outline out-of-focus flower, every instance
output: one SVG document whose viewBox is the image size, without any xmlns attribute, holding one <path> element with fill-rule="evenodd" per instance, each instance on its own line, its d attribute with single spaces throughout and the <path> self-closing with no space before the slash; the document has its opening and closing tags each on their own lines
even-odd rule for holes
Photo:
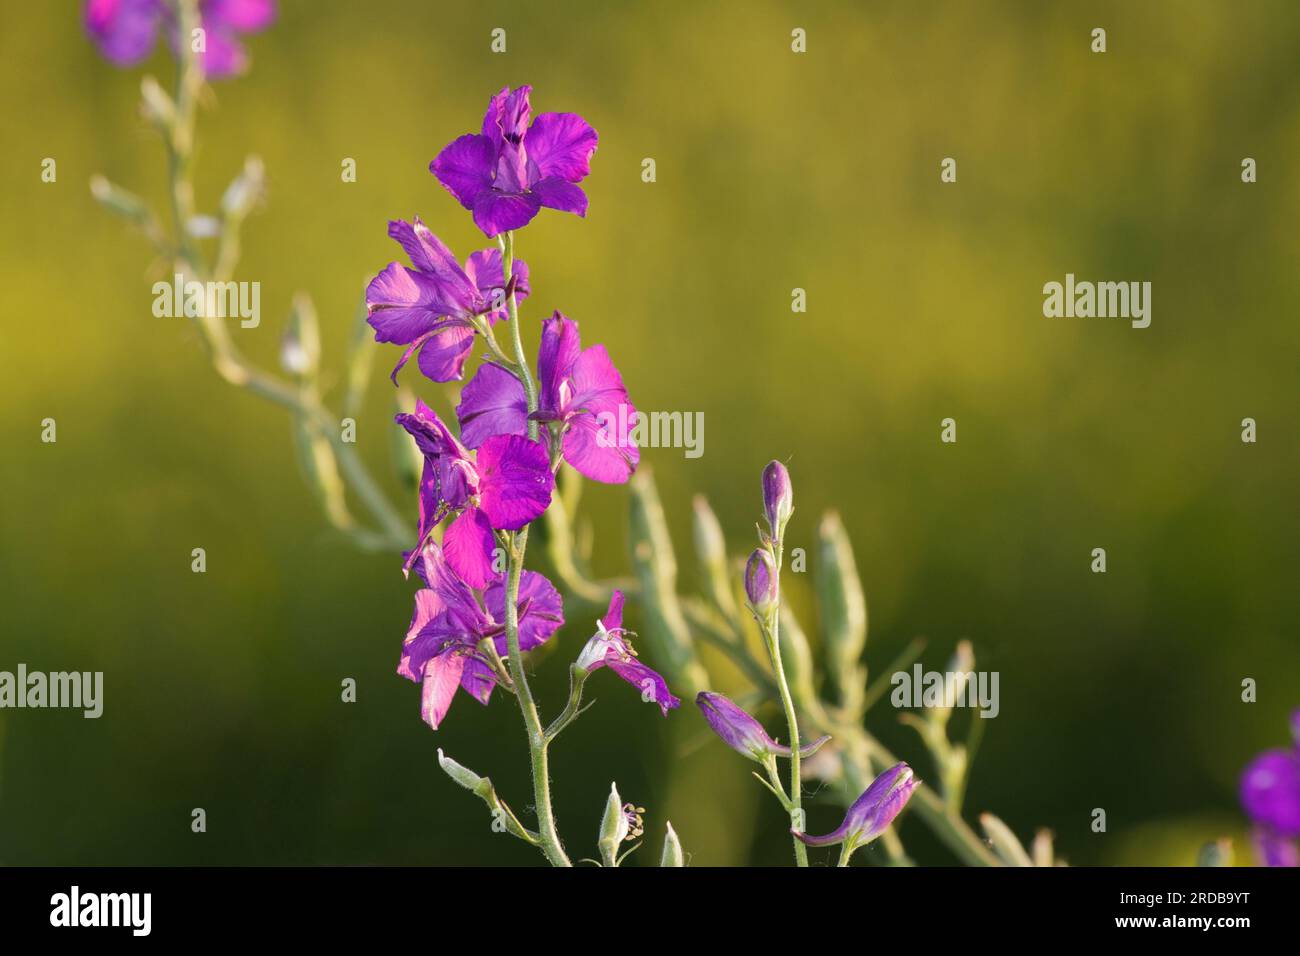
<svg viewBox="0 0 1300 956">
<path fill-rule="evenodd" d="M 480 656 L 479 643 L 489 638 L 500 656 L 508 653 L 505 625 L 505 582 L 497 582 L 483 590 L 472 588 L 449 567 L 441 549 L 431 541 L 422 548 L 415 569 L 428 587 L 416 592 L 414 613 L 403 645 L 398 674 L 422 685 L 421 716 L 435 730 L 445 717 L 458 686 L 485 705 L 497 681 L 491 665 Z M 562 599 L 551 583 L 541 574 L 523 570 L 518 595 L 518 632 L 520 649 L 525 652 L 543 643 L 564 623 Z"/>
<path fill-rule="evenodd" d="M 416 352 L 421 373 L 436 382 L 460 380 L 475 337 L 474 319 L 481 316 L 490 324 L 506 317 L 504 307 L 507 291 L 500 249 L 489 249 L 472 253 L 462 268 L 448 248 L 415 216 L 412 224 L 399 219 L 389 223 L 389 236 L 397 241 L 407 253 L 414 269 L 392 262 L 367 285 L 366 298 L 369 324 L 374 328 L 377 341 L 408 346 L 392 372 L 392 379 Z M 513 261 L 511 287 L 518 300 L 528 297 L 528 265 L 522 260 Z"/>
<path fill-rule="evenodd" d="M 180 43 L 192 43 L 192 37 L 178 37 L 175 13 L 171 5 L 163 0 L 88 0 L 85 7 L 85 26 L 92 39 L 106 58 L 119 66 L 131 66 L 146 59 L 154 48 L 159 32 L 165 32 L 173 49 Z M 221 78 L 245 72 L 248 64 L 248 55 L 239 41 L 239 34 L 257 32 L 271 24 L 275 17 L 274 0 L 198 0 L 199 26 L 203 31 L 203 49 L 199 58 L 205 75 L 211 78 Z"/>
<path fill-rule="evenodd" d="M 629 640 L 629 633 L 622 626 L 624 596 L 621 591 L 614 590 L 607 614 L 597 622 L 598 632 L 590 638 L 577 660 L 577 666 L 587 673 L 607 666 L 627 682 L 640 690 L 644 700 L 658 704 L 665 718 L 669 709 L 680 706 L 681 701 L 671 693 L 664 678 L 657 672 L 640 661 Z"/>
<path fill-rule="evenodd" d="M 569 113 L 542 113 L 531 124 L 530 85 L 514 89 L 505 87 L 491 99 L 480 134 L 465 134 L 446 146 L 430 164 L 430 170 L 473 217 L 476 224 L 489 237 L 527 225 L 543 206 L 585 217 L 588 199 L 578 184 L 590 173 L 590 159 L 597 146 L 598 134 L 580 115 Z"/>
<path fill-rule="evenodd" d="M 637 418 L 620 375 L 602 344 L 581 350 L 578 323 L 557 312 L 544 322 L 538 362 L 539 408 L 532 419 L 561 425 L 563 459 L 584 476 L 605 483 L 625 483 L 640 462 L 634 434 Z M 482 365 L 462 392 L 462 400 L 456 410 L 465 444 L 472 448 L 496 434 L 526 435 L 529 416 L 524 388 L 513 374 L 500 367 L 489 363 Z"/>
<path fill-rule="evenodd" d="M 1254 842 L 1262 860 L 1269 866 L 1294 866 L 1300 864 L 1300 851 L 1296 842 L 1300 835 L 1300 709 L 1292 714 L 1291 725 L 1296 741 L 1290 749 L 1273 749 L 1260 754 L 1246 768 L 1241 778 L 1240 795 L 1243 808 L 1256 826 Z"/>
<path fill-rule="evenodd" d="M 703 690 L 697 695 L 696 702 L 710 726 L 726 744 L 744 756 L 763 764 L 771 756 L 791 757 L 791 747 L 777 743 L 754 717 L 723 695 Z M 830 736 L 824 736 L 801 747 L 799 751 L 801 757 L 810 757 L 829 740 Z"/>
<path fill-rule="evenodd" d="M 443 542 L 447 561 L 471 587 L 482 587 L 500 574 L 493 569 L 494 530 L 518 530 L 542 514 L 549 505 L 555 481 L 544 446 L 521 436 L 502 435 L 486 440 L 473 457 L 432 410 L 418 399 L 414 413 L 397 415 L 394 420 L 411 434 L 425 459 L 420 484 L 418 541 L 422 544 L 432 528 L 450 514 L 458 515 L 448 527 Z M 407 562 L 408 570 L 418 553 L 418 547 Z"/>
<path fill-rule="evenodd" d="M 823 846 L 837 844 L 848 844 L 842 858 L 879 837 L 905 807 L 915 789 L 919 784 L 909 766 L 901 761 L 879 775 L 850 807 L 840 827 L 825 836 L 811 836 L 796 830 L 791 831 L 796 838 L 809 846 Z"/>
</svg>

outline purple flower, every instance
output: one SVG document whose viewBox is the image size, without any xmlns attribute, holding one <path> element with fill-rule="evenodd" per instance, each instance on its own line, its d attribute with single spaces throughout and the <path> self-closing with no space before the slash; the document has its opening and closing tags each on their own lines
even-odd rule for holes
<svg viewBox="0 0 1300 956">
<path fill-rule="evenodd" d="M 791 747 L 778 744 L 764 729 L 756 719 L 725 696 L 713 692 L 703 691 L 697 695 L 696 702 L 710 726 L 727 744 L 739 753 L 761 763 L 771 756 L 791 757 Z M 801 757 L 810 757 L 829 740 L 830 736 L 824 736 L 802 747 L 799 752 Z"/>
<path fill-rule="evenodd" d="M 773 607 L 777 598 L 778 581 L 774 562 L 769 552 L 764 548 L 757 548 L 751 554 L 746 565 L 744 580 L 746 596 L 756 614 L 764 614 Z"/>
<path fill-rule="evenodd" d="M 588 674 L 602 667 L 608 667 L 624 680 L 641 691 L 644 700 L 658 704 L 665 718 L 669 709 L 680 706 L 681 701 L 671 693 L 664 678 L 660 674 L 639 661 L 629 639 L 630 633 L 622 627 L 624 596 L 621 591 L 614 590 L 607 614 L 597 622 L 598 629 L 585 646 L 576 663 Z"/>
<path fill-rule="evenodd" d="M 558 312 L 544 321 L 538 362 L 539 384 L 539 409 L 532 418 L 558 425 L 564 460 L 584 476 L 605 483 L 626 483 L 640 460 L 634 432 L 638 419 L 618 371 L 602 344 L 581 350 L 578 324 Z M 465 444 L 473 449 L 495 434 L 527 434 L 528 414 L 525 392 L 516 377 L 498 366 L 484 363 L 464 389 L 457 411 Z"/>
<path fill-rule="evenodd" d="M 1300 836 L 1300 709 L 1292 713 L 1291 724 L 1295 742 L 1290 749 L 1271 749 L 1257 756 L 1243 771 L 1240 787 L 1241 802 L 1247 814 L 1256 825 L 1254 839 L 1261 858 L 1268 866 L 1294 866 L 1300 863 L 1300 853 L 1296 841 Z"/>
<path fill-rule="evenodd" d="M 428 587 L 416 592 L 414 613 L 403 646 L 397 673 L 422 685 L 421 716 L 436 730 L 447 713 L 458 686 L 485 705 L 497 681 L 492 668 L 480 655 L 479 642 L 491 638 L 499 656 L 509 653 L 505 630 L 505 583 L 497 582 L 483 590 L 470 588 L 449 566 L 440 547 L 430 541 L 420 552 L 416 569 Z M 542 574 L 523 570 L 518 595 L 518 632 L 521 651 L 527 651 L 543 643 L 564 623 L 561 596 Z"/>
<path fill-rule="evenodd" d="M 527 225 L 543 206 L 585 216 L 588 198 L 578 184 L 589 174 L 589 160 L 597 145 L 597 133 L 582 117 L 571 113 L 546 113 L 538 115 L 529 127 L 531 86 L 523 86 L 513 91 L 507 86 L 491 99 L 480 134 L 465 134 L 446 146 L 430 165 L 430 170 L 473 217 L 476 224 L 490 237 Z"/>
<path fill-rule="evenodd" d="M 474 458 L 433 411 L 418 399 L 414 414 L 397 414 L 396 421 L 412 435 L 425 460 L 420 484 L 418 541 L 422 544 L 432 528 L 450 514 L 458 513 L 446 531 L 443 543 L 447 561 L 471 587 L 482 587 L 499 576 L 492 568 L 493 530 L 518 530 L 542 514 L 549 505 L 555 479 L 544 446 L 525 437 L 501 435 L 484 442 Z M 408 558 L 408 569 L 418 555 L 419 546 Z"/>
<path fill-rule="evenodd" d="M 402 220 L 390 221 L 388 234 L 406 250 L 414 269 L 392 262 L 368 284 L 366 295 L 368 318 L 378 341 L 408 346 L 392 373 L 392 380 L 415 352 L 419 352 L 418 365 L 425 376 L 439 382 L 462 379 L 464 364 L 472 348 L 475 334 L 473 319 L 482 316 L 490 324 L 506 317 L 503 307 L 507 293 L 500 250 L 492 249 L 472 253 L 462 268 L 449 250 L 416 216 L 412 225 Z M 520 301 L 529 295 L 527 264 L 516 259 L 512 268 L 512 288 Z"/>
<path fill-rule="evenodd" d="M 792 485 L 788 471 L 781 462 L 773 460 L 765 468 L 762 475 L 762 484 L 765 514 L 773 537 L 780 537 L 793 509 L 792 502 L 793 498 Z"/>
<path fill-rule="evenodd" d="M 848 810 L 840 827 L 826 836 L 814 837 L 792 829 L 792 835 L 809 846 L 822 846 L 845 843 L 849 854 L 879 837 L 904 808 L 919 783 L 906 763 L 900 762 L 879 775 Z"/>
<path fill-rule="evenodd" d="M 171 5 L 163 0 L 88 0 L 85 9 L 85 28 L 104 56 L 117 65 L 130 66 L 143 61 L 153 51 L 160 28 L 166 32 L 174 49 L 179 42 L 190 43 L 190 37 L 178 38 L 176 18 Z M 199 0 L 200 25 L 204 31 L 205 49 L 200 59 L 204 73 L 212 79 L 243 73 L 248 63 L 247 54 L 238 41 L 238 34 L 261 31 L 275 19 L 274 0 Z"/>
</svg>

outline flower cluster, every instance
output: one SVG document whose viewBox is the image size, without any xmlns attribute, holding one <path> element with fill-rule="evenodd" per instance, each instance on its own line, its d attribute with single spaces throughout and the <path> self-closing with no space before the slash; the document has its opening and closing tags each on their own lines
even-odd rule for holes
<svg viewBox="0 0 1300 956">
<path fill-rule="evenodd" d="M 422 401 L 395 421 L 410 434 L 423 458 L 417 539 L 405 562 L 424 579 L 397 672 L 423 685 L 421 715 L 435 729 L 444 717 L 458 686 L 485 704 L 497 683 L 510 684 L 508 603 L 514 602 L 519 653 L 543 644 L 563 623 L 562 599 L 539 572 L 521 571 L 514 597 L 499 555 L 513 553 L 513 538 L 549 508 L 557 470 L 566 463 L 586 477 L 606 483 L 628 482 L 640 459 L 632 433 L 637 418 L 620 375 L 603 345 L 581 348 L 578 323 L 557 312 L 543 322 L 535 388 L 525 356 L 506 357 L 492 332 L 497 323 L 519 323 L 518 304 L 530 295 L 528 266 L 513 256 L 513 231 L 529 223 L 542 206 L 585 214 L 586 196 L 576 184 L 587 175 L 598 134 L 577 114 L 540 114 L 531 123 L 530 88 L 504 89 L 491 99 L 480 133 L 460 137 L 442 150 L 429 168 L 461 202 L 488 236 L 503 234 L 498 247 L 473 252 L 462 264 L 420 219 L 390 221 L 388 233 L 404 250 L 410 266 L 392 261 L 369 283 L 366 293 L 368 319 L 378 341 L 405 347 L 392 372 L 392 380 L 413 356 L 422 375 L 438 383 L 462 379 L 476 341 L 484 342 L 490 354 L 466 385 L 455 411 L 459 435 Z M 622 620 L 623 595 L 617 591 L 576 665 L 582 676 L 606 666 L 639 689 L 665 713 L 680 703 L 661 676 L 638 659 Z"/>
<path fill-rule="evenodd" d="M 202 42 L 198 49 L 204 74 L 211 78 L 222 78 L 243 73 L 248 66 L 248 56 L 238 39 L 239 34 L 261 31 L 275 19 L 275 0 L 198 0 L 200 37 L 182 37 L 175 9 L 167 0 L 88 0 L 85 7 L 86 29 L 105 57 L 120 66 L 134 65 L 147 58 L 155 47 L 159 33 L 165 34 L 173 50 L 180 43 Z"/>
<path fill-rule="evenodd" d="M 1300 710 L 1296 710 L 1291 716 L 1292 747 L 1268 750 L 1256 757 L 1243 772 L 1240 788 L 1242 805 L 1255 826 L 1253 837 L 1261 860 L 1267 866 L 1300 867 Z"/>
</svg>

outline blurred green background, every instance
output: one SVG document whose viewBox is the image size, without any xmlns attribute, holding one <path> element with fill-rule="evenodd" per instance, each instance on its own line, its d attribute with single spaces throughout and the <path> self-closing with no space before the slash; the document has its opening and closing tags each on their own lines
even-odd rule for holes
<svg viewBox="0 0 1300 956">
<path fill-rule="evenodd" d="M 739 555 L 751 546 L 762 464 L 787 460 L 797 492 L 789 545 L 810 547 L 820 512 L 837 507 L 852 537 L 872 612 L 868 660 L 877 674 L 914 635 L 930 639 L 925 664 L 941 669 L 957 639 L 973 639 L 979 667 L 1001 672 L 1001 715 L 987 726 L 966 806 L 996 812 L 1026 838 L 1042 824 L 1071 863 L 1190 863 L 1199 842 L 1243 832 L 1234 790 L 1252 753 L 1286 741 L 1286 713 L 1300 701 L 1300 558 L 1297 219 L 1300 214 L 1300 12 L 1292 1 L 1123 3 L 311 3 L 286 0 L 275 28 L 251 38 L 252 72 L 216 86 L 199 120 L 199 208 L 211 210 L 249 152 L 265 159 L 271 199 L 247 224 L 239 279 L 262 282 L 262 326 L 233 336 L 260 363 L 272 365 L 292 293 L 309 290 L 323 317 L 327 366 L 337 384 L 361 283 L 397 255 L 384 222 L 417 213 L 462 256 L 487 243 L 426 167 L 443 143 L 478 126 L 490 93 L 531 82 L 535 111 L 580 111 L 600 131 L 586 220 L 544 212 L 518 239 L 533 276 L 529 324 L 559 307 L 610 348 L 639 408 L 704 412 L 705 455 L 648 449 L 690 587 L 690 496 L 709 494 Z M 461 696 L 438 733 L 419 721 L 417 688 L 393 674 L 413 592 L 391 557 L 360 554 L 328 533 L 300 479 L 284 413 L 217 380 L 187 323 L 151 315 L 152 250 L 91 200 L 86 183 L 97 171 L 163 205 L 163 149 L 136 111 L 141 76 L 172 77 L 165 51 L 132 71 L 111 67 L 82 34 L 80 3 L 6 4 L 0 14 L 0 71 L 4 92 L 4 341 L 0 354 L 0 669 L 104 670 L 105 716 L 94 722 L 68 711 L 0 711 L 0 864 L 541 863 L 533 849 L 489 831 L 484 809 L 436 769 L 437 746 L 492 779 L 521 814 L 529 802 L 522 726 L 508 699 L 485 709 Z M 553 748 L 557 814 L 574 858 L 592 854 L 608 782 L 647 811 L 648 845 L 633 859 L 654 862 L 667 815 L 696 864 L 786 863 L 783 817 L 688 703 L 666 722 L 605 673 L 588 685 L 600 704 Z M 1041 286 L 1064 277 L 1153 282 L 1153 324 L 1043 318 Z M 388 462 L 393 349 L 384 349 L 358 431 L 363 454 L 397 497 Z M 600 571 L 626 572 L 626 489 L 587 488 Z M 573 602 L 553 655 L 539 663 L 536 691 L 550 715 L 597 612 Z M 868 725 L 927 777 L 926 755 L 886 701 Z M 912 816 L 900 833 L 921 862 L 951 861 Z M 831 828 L 839 811 L 813 803 L 809 829 Z M 807 615 L 812 582 L 791 575 L 793 601 Z M 1089 573 L 1091 548 L 1108 549 L 1109 573 Z M 938 182 L 942 157 L 958 158 L 958 183 Z M 940 445 L 939 421 L 957 419 L 959 443 Z M 1092 27 L 1108 29 L 1109 53 L 1089 52 Z M 1244 416 L 1259 421 L 1258 445 L 1238 440 Z M 190 808 L 207 809 L 208 833 L 190 833 Z M 1091 808 L 1107 808 L 1109 833 L 1090 832 Z M 207 548 L 208 573 L 190 573 L 191 548 Z M 488 51 L 493 27 L 507 29 L 508 54 Z M 358 183 L 340 183 L 341 158 L 357 159 Z M 1240 702 L 1242 678 L 1259 681 L 1259 703 Z M 339 702 L 342 678 L 358 680 L 359 702 Z M 1244 156 L 1258 160 L 1259 183 L 1239 181 Z M 791 315 L 792 288 L 808 290 L 808 313 Z M 807 29 L 808 53 L 790 52 L 791 28 Z M 40 443 L 44 417 L 58 420 L 58 444 Z M 42 158 L 57 159 L 57 183 L 40 182 Z M 655 158 L 658 182 L 641 182 L 642 158 Z M 446 391 L 424 382 L 423 395 L 446 409 Z"/>
</svg>

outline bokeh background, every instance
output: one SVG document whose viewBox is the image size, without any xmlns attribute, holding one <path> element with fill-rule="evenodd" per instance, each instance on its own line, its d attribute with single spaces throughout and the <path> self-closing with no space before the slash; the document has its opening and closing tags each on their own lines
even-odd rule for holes
<svg viewBox="0 0 1300 956">
<path fill-rule="evenodd" d="M 1300 12 L 1290 0 L 1231 2 L 532 3 L 283 2 L 276 27 L 251 39 L 252 72 L 215 87 L 199 120 L 198 205 L 210 210 L 249 152 L 265 159 L 271 199 L 247 224 L 239 279 L 262 282 L 262 327 L 233 333 L 246 353 L 271 365 L 293 292 L 310 291 L 323 318 L 327 367 L 337 383 L 362 282 L 395 256 L 384 221 L 419 214 L 462 256 L 484 241 L 426 168 L 440 146 L 478 124 L 489 95 L 505 84 L 533 83 L 535 110 L 581 111 L 600 131 L 586 220 L 545 212 L 518 240 L 534 276 L 528 323 L 560 307 L 612 351 L 640 408 L 704 412 L 705 455 L 647 450 L 690 587 L 690 496 L 709 494 L 739 555 L 751 546 L 762 464 L 787 460 L 797 489 L 790 545 L 811 547 L 819 513 L 838 508 L 851 535 L 871 606 L 870 662 L 877 674 L 913 636 L 927 637 L 926 665 L 940 670 L 958 639 L 972 639 L 980 667 L 1001 672 L 1001 715 L 987 726 L 966 805 L 998 813 L 1024 837 L 1046 825 L 1073 864 L 1190 863 L 1200 842 L 1229 834 L 1245 855 L 1235 780 L 1253 752 L 1286 742 L 1288 709 L 1300 703 L 1300 559 L 1297 221 L 1300 216 Z M 437 746 L 490 777 L 520 812 L 529 801 L 519 714 L 504 698 L 485 710 L 462 696 L 437 734 L 418 720 L 418 689 L 393 675 L 413 591 L 392 557 L 359 553 L 327 532 L 298 471 L 284 413 L 217 380 L 185 321 L 153 318 L 151 249 L 93 202 L 86 183 L 99 172 L 163 205 L 163 149 L 136 111 L 141 76 L 172 77 L 165 51 L 133 71 L 105 63 L 82 32 L 80 2 L 0 7 L 4 299 L 0 378 L 0 669 L 104 670 L 105 716 L 94 722 L 68 711 L 0 711 L 0 864 L 541 863 L 534 850 L 488 831 L 484 810 L 436 769 Z M 590 684 L 599 706 L 553 748 L 558 818 L 575 857 L 591 854 L 609 780 L 648 812 L 650 863 L 668 816 L 697 864 L 785 863 L 782 815 L 688 704 L 665 721 L 609 675 Z M 1043 318 L 1041 286 L 1065 276 L 1153 282 L 1153 324 Z M 588 488 L 599 571 L 627 571 L 626 489 Z M 377 372 L 358 428 L 362 453 L 390 490 L 391 385 Z M 596 612 L 577 603 L 535 685 L 550 714 Z M 868 725 L 927 776 L 926 755 L 886 701 Z M 952 860 L 911 817 L 901 836 L 922 863 Z M 811 613 L 811 582 L 792 575 L 788 587 L 799 610 Z M 831 827 L 839 811 L 813 803 L 809 828 Z M 942 157 L 958 158 L 958 184 L 939 183 Z M 960 442 L 940 445 L 939 421 L 956 418 Z M 1089 573 L 1091 548 L 1107 548 L 1109 573 Z M 1092 27 L 1108 29 L 1108 53 L 1089 52 Z M 190 808 L 207 809 L 208 833 L 190 833 Z M 190 573 L 191 548 L 207 548 L 208 573 Z M 492 28 L 507 29 L 508 54 L 488 51 Z M 1239 441 L 1244 416 L 1258 419 L 1259 443 Z M 1090 832 L 1091 808 L 1107 809 L 1109 833 Z M 343 677 L 359 681 L 358 703 L 339 702 Z M 341 158 L 357 159 L 358 183 L 340 183 Z M 808 313 L 790 313 L 792 288 L 807 289 Z M 1259 681 L 1259 703 L 1240 702 L 1244 677 Z M 58 444 L 40 443 L 44 417 L 58 420 Z M 1258 160 L 1259 183 L 1239 181 L 1245 156 Z M 790 52 L 792 28 L 807 29 L 808 53 Z M 42 158 L 57 159 L 57 183 L 40 182 Z M 641 182 L 642 158 L 656 159 L 657 183 Z M 446 408 L 447 392 L 425 382 L 424 397 Z"/>
</svg>

